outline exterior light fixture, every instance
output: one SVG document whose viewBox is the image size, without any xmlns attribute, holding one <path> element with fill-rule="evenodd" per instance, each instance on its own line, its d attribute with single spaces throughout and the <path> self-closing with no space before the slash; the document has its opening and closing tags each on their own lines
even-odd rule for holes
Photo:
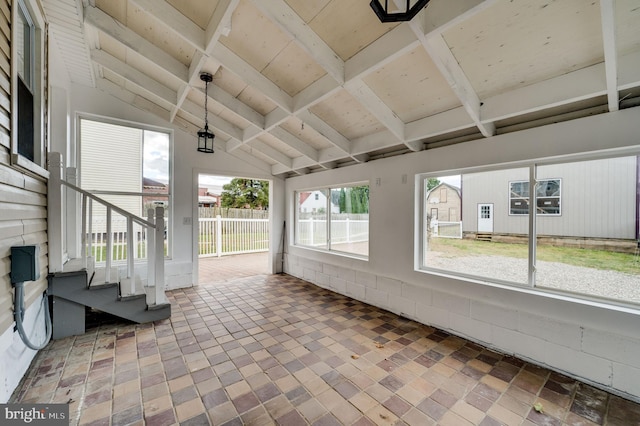
<svg viewBox="0 0 640 426">
<path fill-rule="evenodd" d="M 429 0 L 406 0 L 406 6 L 404 12 L 398 7 L 396 7 L 396 2 L 392 0 L 391 8 L 388 7 L 389 0 L 372 0 L 370 4 L 371 7 L 381 22 L 397 22 L 410 21 L 422 9 L 429 3 Z"/>
<path fill-rule="evenodd" d="M 197 149 L 199 152 L 210 153 L 214 153 L 214 149 L 213 144 L 215 136 L 208 128 L 208 101 L 208 83 L 214 79 L 211 74 L 203 71 L 200 75 L 200 79 L 205 82 L 205 101 L 204 108 L 205 114 L 204 118 L 205 124 L 204 128 L 197 132 L 198 138 L 198 145 Z"/>
</svg>

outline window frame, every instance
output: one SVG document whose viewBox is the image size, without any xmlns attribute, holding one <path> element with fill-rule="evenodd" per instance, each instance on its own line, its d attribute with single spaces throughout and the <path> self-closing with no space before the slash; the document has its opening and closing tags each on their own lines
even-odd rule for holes
<svg viewBox="0 0 640 426">
<path fill-rule="evenodd" d="M 165 216 L 167 229 L 167 252 L 165 259 L 169 260 L 173 258 L 173 251 L 174 237 L 173 230 L 175 221 L 174 214 L 175 209 L 174 200 L 174 157 L 175 135 L 172 129 L 153 126 L 146 124 L 86 113 L 78 113 L 76 116 L 76 140 L 78 144 L 77 159 L 77 168 L 79 173 L 81 166 L 81 124 L 82 120 L 92 121 L 101 123 L 138 129 L 143 132 L 143 139 L 141 148 L 144 152 L 144 131 L 149 131 L 161 133 L 166 133 L 169 137 L 169 141 L 168 154 L 169 158 L 168 171 L 169 175 L 168 180 L 168 194 L 160 194 L 168 198 L 169 208 L 169 214 Z M 159 195 L 155 193 L 126 193 L 115 191 L 97 191 L 90 191 L 97 195 L 121 195 L 140 196 L 141 200 L 146 196 Z M 142 211 L 141 217 L 146 218 L 148 212 Z M 144 162 L 144 153 L 142 153 L 142 159 Z M 142 173 L 141 179 L 145 179 Z M 144 173 L 143 168 L 140 172 Z"/>
<path fill-rule="evenodd" d="M 528 253 L 528 282 L 523 284 L 484 277 L 476 275 L 431 267 L 425 264 L 425 256 L 427 244 L 426 214 L 428 210 L 426 199 L 426 181 L 430 178 L 436 178 L 440 176 L 460 175 L 483 172 L 498 171 L 515 168 L 529 168 L 529 182 L 535 182 L 538 167 L 552 165 L 618 158 L 630 156 L 637 156 L 640 165 L 640 145 L 625 148 L 567 155 L 558 157 L 533 159 L 480 166 L 420 173 L 415 174 L 415 202 L 417 207 L 415 211 L 415 228 L 417 232 L 415 236 L 414 267 L 415 272 L 455 279 L 472 283 L 522 292 L 610 309 L 628 312 L 640 312 L 640 303 L 621 299 L 613 299 L 596 295 L 540 286 L 536 284 L 535 274 L 537 238 L 537 219 L 554 215 L 534 214 L 529 208 Z M 537 195 L 535 186 L 530 184 L 529 189 L 530 194 Z M 537 181 L 543 181 L 553 179 L 544 178 Z"/>
<path fill-rule="evenodd" d="M 299 189 L 294 191 L 293 196 L 295 208 L 294 211 L 294 225 L 293 245 L 300 248 L 324 252 L 344 256 L 352 257 L 368 261 L 369 255 L 364 255 L 352 252 L 338 250 L 332 247 L 332 242 L 331 235 L 332 227 L 331 194 L 333 190 L 352 187 L 360 187 L 365 186 L 371 188 L 370 181 L 362 181 L 353 183 L 330 185 L 320 187 L 306 188 Z M 299 199 L 301 193 L 313 192 L 320 191 L 325 194 L 326 200 L 324 208 L 324 214 L 326 218 L 326 248 L 305 244 L 299 242 L 299 221 L 301 212 L 299 208 L 300 204 Z M 367 240 L 367 254 L 369 251 L 369 240 Z M 370 230 L 370 222 L 367 223 L 368 233 Z M 370 191 L 369 193 L 369 207 L 370 205 Z M 314 213 L 312 211 L 305 213 Z"/>
<path fill-rule="evenodd" d="M 29 69 L 33 86 L 29 88 L 33 96 L 33 120 L 34 160 L 30 159 L 19 153 L 19 121 L 18 112 L 19 108 L 18 95 L 19 82 L 18 67 L 18 43 L 12 42 L 11 46 L 11 106 L 12 110 L 11 119 L 11 165 L 36 176 L 47 179 L 49 175 L 47 168 L 47 147 L 45 121 L 46 107 L 44 100 L 45 89 L 46 43 L 45 22 L 41 10 L 35 0 L 15 0 L 12 5 L 12 22 L 17 23 L 20 10 L 33 27 L 30 54 Z M 17 25 L 12 25 L 12 37 L 15 41 Z"/>
</svg>

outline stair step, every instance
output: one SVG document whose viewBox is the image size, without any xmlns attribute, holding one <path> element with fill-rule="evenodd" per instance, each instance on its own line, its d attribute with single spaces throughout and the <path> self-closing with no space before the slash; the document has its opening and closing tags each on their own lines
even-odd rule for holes
<svg viewBox="0 0 640 426">
<path fill-rule="evenodd" d="M 103 283 L 91 284 L 89 287 L 90 290 L 98 290 L 106 288 L 117 287 L 118 285 L 118 283 L 113 282 L 111 283 Z"/>
<path fill-rule="evenodd" d="M 65 300 L 78 306 L 82 305 L 138 323 L 144 323 L 169 318 L 171 314 L 171 305 L 167 303 L 156 306 L 147 306 L 146 294 L 138 294 L 121 297 L 119 285 L 115 283 L 93 284 L 87 288 L 87 270 L 73 272 L 49 274 L 49 294 L 56 298 Z"/>
<path fill-rule="evenodd" d="M 492 241 L 492 234 L 490 233 L 477 233 L 476 236 L 476 240 L 485 241 Z"/>
</svg>

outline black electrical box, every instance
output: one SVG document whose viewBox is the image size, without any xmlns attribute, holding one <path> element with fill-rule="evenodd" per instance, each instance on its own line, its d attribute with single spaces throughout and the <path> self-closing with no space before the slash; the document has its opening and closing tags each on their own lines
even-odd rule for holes
<svg viewBox="0 0 640 426">
<path fill-rule="evenodd" d="M 35 245 L 29 245 L 25 246 L 17 246 L 11 247 L 11 284 L 28 281 L 35 281 L 40 278 L 39 263 L 39 247 Z"/>
</svg>

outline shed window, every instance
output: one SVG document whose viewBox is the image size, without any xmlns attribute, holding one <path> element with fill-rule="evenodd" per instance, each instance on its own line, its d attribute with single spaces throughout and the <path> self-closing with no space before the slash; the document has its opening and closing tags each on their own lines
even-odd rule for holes
<svg viewBox="0 0 640 426">
<path fill-rule="evenodd" d="M 541 215 L 548 215 L 561 216 L 561 179 L 545 179 L 537 181 L 536 188 L 536 214 Z M 514 182 L 510 182 L 509 201 L 509 215 L 527 215 L 529 211 L 529 181 L 518 181 Z"/>
</svg>

